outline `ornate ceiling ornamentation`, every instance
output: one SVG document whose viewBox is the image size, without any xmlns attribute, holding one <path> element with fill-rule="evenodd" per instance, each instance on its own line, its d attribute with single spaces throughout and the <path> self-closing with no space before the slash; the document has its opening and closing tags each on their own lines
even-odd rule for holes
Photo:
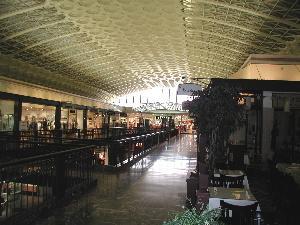
<svg viewBox="0 0 300 225">
<path fill-rule="evenodd" d="M 295 38 L 300 35 L 300 4 L 298 0 L 154 0 L 84 0 L 1 0 L 0 5 L 0 53 L 43 68 L 68 79 L 71 86 L 78 86 L 78 82 L 91 87 L 89 96 L 98 96 L 97 90 L 119 96 L 141 90 L 159 86 L 173 87 L 180 83 L 182 76 L 211 78 L 216 77 L 226 77 L 237 71 L 250 54 L 271 54 L 295 52 L 286 48 L 300 48 L 292 44 Z M 48 86 L 56 77 L 37 77 L 43 75 L 35 74 L 30 81 L 34 83 L 44 79 L 44 85 Z M 65 91 L 75 92 L 73 89 L 65 87 Z"/>
</svg>

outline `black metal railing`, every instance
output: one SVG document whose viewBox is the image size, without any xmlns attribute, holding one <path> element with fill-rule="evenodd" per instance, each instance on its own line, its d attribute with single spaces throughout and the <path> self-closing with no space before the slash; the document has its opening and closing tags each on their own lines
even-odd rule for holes
<svg viewBox="0 0 300 225">
<path fill-rule="evenodd" d="M 142 135 L 151 133 L 156 132 L 164 131 L 168 131 L 173 130 L 165 128 L 163 129 L 155 129 L 137 128 L 133 128 L 129 129 L 121 127 L 115 127 L 113 128 L 99 128 L 83 130 L 77 129 L 72 129 L 50 130 L 35 130 L 11 132 L 0 132 L 0 137 L 11 136 L 19 136 L 20 140 L 33 141 L 33 140 L 41 142 L 52 142 L 55 138 L 72 139 L 118 139 L 124 137 L 130 137 Z"/>
<path fill-rule="evenodd" d="M 56 138 L 41 136 L 21 136 L 25 133 L 21 133 L 12 136 L 0 137 L 0 161 L 7 160 L 14 158 L 20 158 L 29 157 L 40 154 L 46 154 L 72 148 L 75 146 L 80 146 L 94 145 L 97 147 L 95 151 L 99 157 L 99 161 L 101 165 L 119 166 L 127 163 L 139 156 L 144 154 L 147 150 L 160 143 L 178 134 L 178 130 L 174 129 L 170 129 L 168 130 L 158 130 L 155 132 L 149 132 L 152 130 L 145 130 L 147 134 L 136 135 L 130 134 L 117 138 L 118 136 L 111 138 L 82 138 L 70 138 L 54 137 Z M 109 159 L 104 163 L 104 158 Z"/>
<path fill-rule="evenodd" d="M 138 136 L 130 137 L 114 140 L 108 143 L 108 165 L 115 167 L 121 167 L 130 163 L 136 161 L 136 159 L 144 155 L 153 147 L 165 141 L 178 134 L 178 131 L 174 129 L 175 130 L 152 132 L 154 133 L 145 134 Z"/>
<path fill-rule="evenodd" d="M 61 151 L 82 146 L 86 146 L 87 144 L 76 142 L 77 141 L 71 142 L 72 141 L 64 142 L 59 141 L 55 144 L 54 139 L 42 138 L 36 138 L 38 139 L 31 138 L 27 140 L 21 140 L 13 136 L 9 136 L 11 137 L 0 138 L 0 162 L 7 161 L 13 159 L 17 159 L 35 156 L 38 155 L 47 154 Z M 48 139 L 46 140 L 43 139 Z"/>
<path fill-rule="evenodd" d="M 16 160 L 0 164 L 0 200 L 1 204 L 0 213 L 0 224 L 31 224 L 35 217 L 60 203 L 74 195 L 74 193 L 83 191 L 83 190 L 96 183 L 93 173 L 95 162 L 94 152 L 95 146 L 88 146 L 77 148 L 64 151 Z"/>
</svg>

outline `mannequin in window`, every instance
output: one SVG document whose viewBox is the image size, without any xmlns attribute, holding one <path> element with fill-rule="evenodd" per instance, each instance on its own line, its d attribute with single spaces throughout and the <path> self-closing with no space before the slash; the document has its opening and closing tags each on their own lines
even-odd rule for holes
<svg viewBox="0 0 300 225">
<path fill-rule="evenodd" d="M 48 124 L 47 123 L 47 119 L 45 118 L 43 118 L 42 124 L 42 128 L 43 130 L 47 130 Z"/>
<path fill-rule="evenodd" d="M 37 131 L 37 124 L 35 116 L 34 117 L 33 115 L 32 120 L 30 124 L 29 129 L 33 131 Z"/>
</svg>

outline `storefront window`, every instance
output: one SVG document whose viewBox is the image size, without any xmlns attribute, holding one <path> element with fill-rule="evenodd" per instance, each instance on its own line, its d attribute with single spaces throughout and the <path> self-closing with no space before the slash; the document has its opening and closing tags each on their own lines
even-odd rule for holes
<svg viewBox="0 0 300 225">
<path fill-rule="evenodd" d="M 88 111 L 87 128 L 89 129 L 102 128 L 102 113 Z"/>
<path fill-rule="evenodd" d="M 13 130 L 14 122 L 14 101 L 4 100 L 0 100 L 0 131 L 11 131 Z"/>
<path fill-rule="evenodd" d="M 27 103 L 23 103 L 22 106 L 22 115 L 20 125 L 20 130 L 51 130 L 55 129 L 55 107 L 53 106 L 48 106 L 36 104 Z"/>
<path fill-rule="evenodd" d="M 61 114 L 61 120 L 62 128 L 65 129 L 83 129 L 83 110 L 71 109 L 62 109 Z"/>
<path fill-rule="evenodd" d="M 78 129 L 83 129 L 83 110 L 77 110 L 77 125 L 78 123 L 77 128 Z"/>
<path fill-rule="evenodd" d="M 120 113 L 120 126 L 123 127 L 127 128 L 127 114 L 125 113 Z"/>
<path fill-rule="evenodd" d="M 131 113 L 127 114 L 128 116 L 127 120 L 128 122 L 128 127 L 129 129 L 133 128 L 137 128 L 145 126 L 144 125 L 144 119 L 142 114 L 140 113 Z"/>
</svg>

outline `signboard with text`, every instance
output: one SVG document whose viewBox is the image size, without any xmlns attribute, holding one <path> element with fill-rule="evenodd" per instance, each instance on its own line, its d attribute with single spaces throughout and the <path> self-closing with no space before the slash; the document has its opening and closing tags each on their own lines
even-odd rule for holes
<svg viewBox="0 0 300 225">
<path fill-rule="evenodd" d="M 178 86 L 177 95 L 190 95 L 190 96 L 197 92 L 202 90 L 202 87 L 200 85 L 192 83 L 186 83 L 184 84 L 179 84 Z"/>
</svg>

